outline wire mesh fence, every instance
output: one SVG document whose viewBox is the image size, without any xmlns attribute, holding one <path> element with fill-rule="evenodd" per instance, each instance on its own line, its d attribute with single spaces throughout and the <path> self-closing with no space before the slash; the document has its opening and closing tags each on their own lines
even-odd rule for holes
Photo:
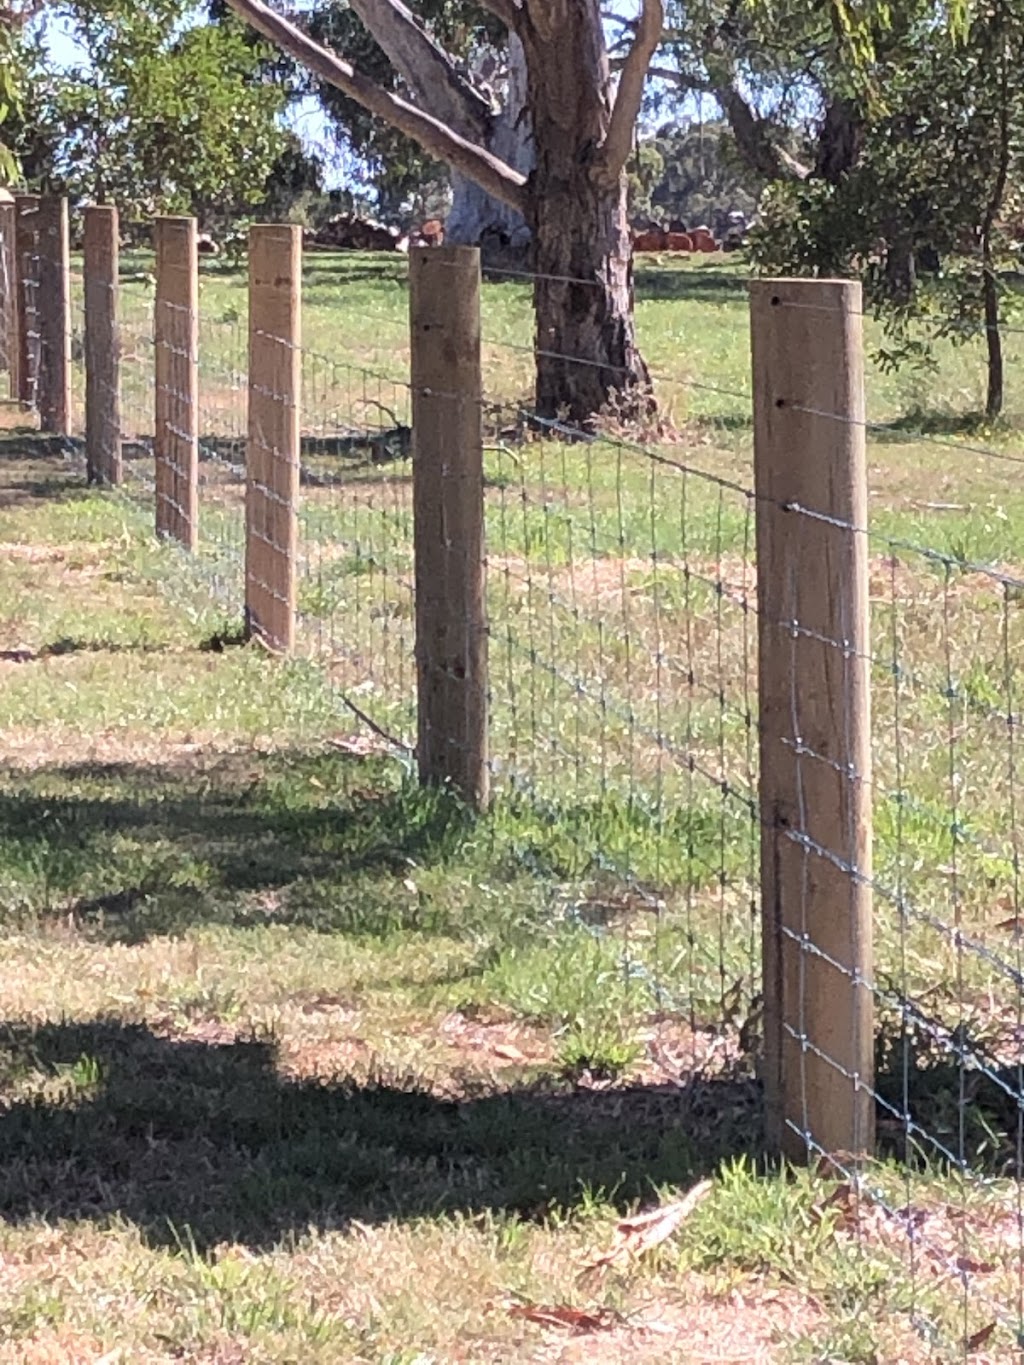
<svg viewBox="0 0 1024 1365">
<path fill-rule="evenodd" d="M 1019 734 L 1024 662 L 1024 570 L 1012 487 L 1015 448 L 906 429 L 857 404 L 855 372 L 841 392 L 821 358 L 827 336 L 847 355 L 863 349 L 858 308 L 781 292 L 767 305 L 789 328 L 788 365 L 719 383 L 695 366 L 657 373 L 672 395 L 672 418 L 639 427 L 610 414 L 588 429 L 539 413 L 523 393 L 535 348 L 483 306 L 479 386 L 468 394 L 416 382 L 415 329 L 359 297 L 318 299 L 329 264 L 314 255 L 303 262 L 306 326 L 268 337 L 298 373 L 297 393 L 263 380 L 260 396 L 297 417 L 297 446 L 253 423 L 254 344 L 269 336 L 231 272 L 212 261 L 199 272 L 195 304 L 179 304 L 195 327 L 196 387 L 178 435 L 197 449 L 198 527 L 193 555 L 176 557 L 184 586 L 211 591 L 240 629 L 250 573 L 254 493 L 267 494 L 274 460 L 287 461 L 299 484 L 294 506 L 295 666 L 314 666 L 351 723 L 406 759 L 423 751 L 424 632 L 416 613 L 486 561 L 486 770 L 492 801 L 515 813 L 514 860 L 547 887 L 551 921 L 589 945 L 586 969 L 610 974 L 640 1016 L 680 1022 L 679 1085 L 716 1067 L 756 1076 L 785 1094 L 784 1148 L 818 1163 L 829 1182 L 820 1217 L 853 1236 L 850 1254 L 901 1280 L 909 1313 L 928 1348 L 960 1355 L 1017 1350 L 1024 1325 L 1024 934 L 1021 909 Z M 119 283 L 120 389 L 127 490 L 152 509 L 159 386 L 180 398 L 179 381 L 155 365 L 160 337 L 153 258 L 125 253 Z M 479 414 L 481 544 L 455 515 L 467 492 L 467 468 L 426 425 L 424 397 Z M 819 479 L 825 466 L 852 479 L 867 441 L 867 483 L 842 511 L 829 484 L 817 501 L 763 480 L 766 451 Z M 417 554 L 424 441 L 436 448 L 442 550 L 427 570 Z M 846 1150 L 821 1135 L 819 1091 L 836 1084 L 864 1120 Z M 464 621 L 438 644 L 434 681 L 465 699 Z M 914 469 L 888 457 L 894 438 L 918 450 Z M 859 636 L 852 585 L 871 609 Z M 762 767 L 766 732 L 774 738 L 771 782 Z M 787 897 L 785 912 L 766 902 L 766 886 Z M 347 341 L 335 347 L 330 328 L 343 316 Z"/>
<path fill-rule="evenodd" d="M 497 410 L 490 457 L 487 553 L 491 631 L 491 717 L 493 787 L 532 803 L 557 825 L 572 850 L 565 865 L 580 883 L 574 915 L 622 946 L 622 968 L 650 1007 L 682 1010 L 694 1030 L 713 1021 L 742 1021 L 749 1016 L 757 979 L 754 887 L 756 766 L 756 634 L 752 632 L 753 526 L 751 497 L 741 485 L 691 467 L 680 449 L 651 447 L 611 435 L 574 435 L 519 409 L 511 414 L 524 438 L 513 444 Z"/>
</svg>

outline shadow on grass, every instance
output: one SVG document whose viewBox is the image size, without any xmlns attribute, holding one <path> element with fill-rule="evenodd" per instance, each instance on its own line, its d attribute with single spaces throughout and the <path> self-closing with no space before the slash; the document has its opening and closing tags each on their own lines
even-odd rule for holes
<svg viewBox="0 0 1024 1365">
<path fill-rule="evenodd" d="M 991 439 L 1002 430 L 1009 434 L 1011 428 L 992 422 L 981 410 L 958 413 L 945 410 L 927 410 L 915 408 L 903 415 L 885 423 L 873 425 L 870 432 L 871 439 L 880 443 L 905 443 L 920 437 L 967 437 Z"/>
<path fill-rule="evenodd" d="M 533 921 L 555 885 L 587 875 L 595 849 L 613 857 L 624 838 L 638 858 L 651 840 L 709 859 L 717 855 L 720 821 L 711 808 L 680 809 L 654 829 L 646 812 L 609 797 L 564 806 L 555 825 L 529 808 L 502 802 L 480 821 L 443 790 L 424 790 L 391 758 L 356 759 L 329 748 L 262 754 L 247 750 L 210 756 L 173 751 L 148 763 L 87 763 L 0 769 L 0 883 L 6 888 L 0 923 L 15 926 L 71 917 L 81 932 L 100 941 L 136 943 L 205 923 L 251 926 L 290 923 L 326 933 L 385 935 L 404 930 L 443 934 L 498 930 L 495 907 L 473 889 L 480 877 L 502 882 L 501 923 Z M 409 894 L 410 869 L 443 866 L 454 868 L 458 894 Z M 677 867 L 661 866 L 665 876 L 681 877 L 686 864 Z"/>
<path fill-rule="evenodd" d="M 342 483 L 351 484 L 380 478 L 374 471 L 410 459 L 410 428 L 401 425 L 391 428 L 363 430 L 324 436 L 302 436 L 300 443 L 300 460 L 313 460 L 322 462 L 313 467 L 303 466 L 300 470 L 300 482 L 305 485 Z M 246 444 L 244 438 L 207 434 L 199 437 L 199 459 L 201 465 L 222 465 L 242 485 L 244 478 Z M 141 446 L 138 457 L 146 457 L 152 454 Z M 411 485 L 411 475 L 404 475 L 401 482 Z M 389 482 L 395 482 L 394 476 L 389 475 Z"/>
<path fill-rule="evenodd" d="M 389 933 L 402 928 L 431 928 L 434 912 L 420 905 L 401 885 L 411 863 L 430 865 L 453 854 L 472 827 L 464 809 L 443 793 L 425 793 L 394 778 L 393 766 L 370 762 L 360 767 L 339 755 L 295 753 L 267 758 L 243 752 L 192 763 L 171 758 L 166 764 L 85 763 L 26 772 L 0 770 L 0 874 L 7 886 L 6 922 L 71 913 L 84 932 L 103 941 L 140 942 L 154 935 L 180 932 L 197 923 L 298 924 L 328 932 Z M 437 907 L 439 929 L 449 924 L 448 910 Z"/>
<path fill-rule="evenodd" d="M 598 1090 L 548 1080 L 500 1088 L 458 1085 L 438 1095 L 401 1075 L 305 1080 L 282 1075 L 272 1038 L 231 1037 L 223 1025 L 211 1025 L 215 1036 L 197 1039 L 110 1018 L 32 1026 L 16 1019 L 0 1024 L 0 1090 L 7 1096 L 0 1122 L 0 1217 L 9 1221 L 125 1218 L 153 1245 L 193 1244 L 201 1253 L 226 1240 L 261 1249 L 309 1229 L 486 1212 L 537 1220 L 600 1200 L 623 1206 L 651 1198 L 659 1185 L 688 1185 L 741 1154 L 759 1160 L 763 1153 L 760 1086 L 746 1074 L 690 1075 L 670 1084 L 633 1084 Z M 922 1069 L 911 1096 L 917 1128 L 940 1130 L 943 1090 L 929 1070 Z M 989 1172 L 995 1165 L 976 1158 L 968 1165 Z M 946 1164 L 930 1159 L 933 1174 Z"/>
<path fill-rule="evenodd" d="M 0 509 L 44 500 L 61 501 L 77 500 L 90 495 L 83 473 L 76 465 L 64 463 L 64 458 L 77 448 L 64 437 L 50 436 L 30 430 L 19 430 L 12 432 L 0 432 Z"/>
<path fill-rule="evenodd" d="M 718 413 L 707 414 L 703 413 L 697 414 L 691 419 L 694 426 L 701 430 L 712 434 L 716 432 L 740 432 L 745 433 L 751 431 L 753 427 L 753 416 L 752 412 L 742 412 Z"/>
<path fill-rule="evenodd" d="M 16 1021 L 0 1026 L 0 1073 L 4 1090 L 46 1084 L 47 1097 L 13 1098 L 0 1118 L 0 1216 L 8 1220 L 126 1218 L 157 1246 L 191 1238 L 201 1252 L 227 1239 L 261 1248 L 309 1228 L 489 1211 L 537 1219 L 602 1196 L 620 1204 L 651 1196 L 658 1183 L 687 1183 L 758 1143 L 760 1099 L 754 1082 L 721 1078 L 610 1090 L 525 1086 L 447 1100 L 402 1079 L 292 1081 L 278 1073 L 274 1043 L 264 1040 L 177 1041 L 136 1025 L 100 1018 L 82 1023 L 30 1027 Z"/>
<path fill-rule="evenodd" d="M 637 301 L 671 300 L 687 300 L 708 304 L 733 304 L 747 306 L 749 278 L 739 270 L 731 271 L 723 268 L 657 267 L 650 265 L 638 265 L 633 273 Z"/>
</svg>

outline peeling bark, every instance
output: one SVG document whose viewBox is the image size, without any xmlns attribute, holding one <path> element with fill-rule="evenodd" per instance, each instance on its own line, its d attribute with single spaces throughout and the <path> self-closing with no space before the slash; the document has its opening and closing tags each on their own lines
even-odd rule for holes
<svg viewBox="0 0 1024 1365">
<path fill-rule="evenodd" d="M 480 245 L 484 265 L 525 269 L 529 263 L 530 232 L 523 214 L 494 198 L 469 177 L 452 171 L 452 205 L 446 226 L 446 239 L 454 244 Z M 525 51 L 518 37 L 510 33 L 506 89 L 501 111 L 492 116 L 485 136 L 488 149 L 517 171 L 529 176 L 534 166 L 534 147 L 529 109 Z"/>
</svg>

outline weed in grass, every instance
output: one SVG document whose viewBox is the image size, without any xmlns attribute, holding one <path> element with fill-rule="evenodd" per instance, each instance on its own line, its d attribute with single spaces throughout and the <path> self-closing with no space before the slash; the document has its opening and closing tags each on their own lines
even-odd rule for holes
<svg viewBox="0 0 1024 1365">
<path fill-rule="evenodd" d="M 564 1030 L 559 1039 L 555 1062 L 560 1073 L 572 1081 L 589 1078 L 599 1081 L 616 1081 L 629 1072 L 641 1057 L 642 1050 L 634 1031 L 613 1017 L 599 1018 L 575 1018 Z"/>
</svg>

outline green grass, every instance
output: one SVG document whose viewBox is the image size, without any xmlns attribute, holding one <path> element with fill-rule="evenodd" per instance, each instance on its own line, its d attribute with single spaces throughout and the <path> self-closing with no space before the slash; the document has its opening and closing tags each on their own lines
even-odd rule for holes
<svg viewBox="0 0 1024 1365">
<path fill-rule="evenodd" d="M 1021 604 L 975 565 L 1021 569 L 1024 504 L 1010 465 L 917 439 L 916 432 L 1015 453 L 1024 389 L 1011 335 L 1008 421 L 993 431 L 977 426 L 978 354 L 940 349 L 935 375 L 871 376 L 871 493 L 880 1151 L 860 1206 L 840 1180 L 766 1168 L 760 1153 L 756 832 L 746 803 L 756 783 L 754 527 L 751 483 L 745 293 L 716 263 L 638 272 L 638 322 L 668 418 L 655 461 L 614 430 L 586 446 L 520 438 L 508 409 L 529 396 L 529 295 L 518 282 L 484 287 L 486 386 L 506 410 L 487 442 L 493 809 L 475 820 L 446 794 L 419 790 L 408 759 L 362 728 L 345 700 L 406 741 L 414 737 L 410 464 L 375 458 L 370 435 L 407 415 L 404 262 L 341 255 L 312 257 L 307 275 L 300 649 L 290 662 L 239 642 L 241 487 L 244 421 L 245 298 L 237 271 L 203 267 L 203 548 L 194 560 L 154 543 L 142 484 L 122 496 L 86 491 L 74 463 L 20 435 L 0 448 L 0 958 L 0 1360 L 704 1360 L 740 1348 L 763 1360 L 953 1360 L 998 1320 L 974 1358 L 1010 1359 L 1016 1309 L 1016 988 L 997 964 L 1014 965 L 1016 775 L 1006 716 L 1020 712 Z M 623 1213 L 671 1196 L 708 1174 L 716 1188 L 674 1238 L 630 1267 L 582 1276 Z M 128 261 L 126 412 L 140 435 L 149 430 L 146 257 Z M 512 1311 L 531 1303 L 606 1315 L 578 1340 Z M 901 1021 L 893 997 L 916 1001 L 918 1017 Z M 963 1035 L 975 1050 L 962 1070 L 954 1052 Z M 897 1120 L 907 1093 L 917 1130 Z"/>
</svg>

